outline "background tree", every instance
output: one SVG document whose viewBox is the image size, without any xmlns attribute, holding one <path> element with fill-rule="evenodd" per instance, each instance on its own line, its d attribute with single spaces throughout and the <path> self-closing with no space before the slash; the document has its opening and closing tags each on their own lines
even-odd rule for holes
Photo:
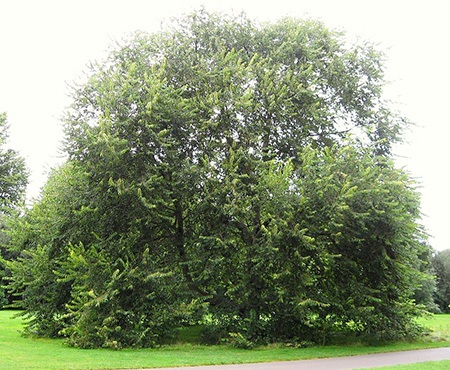
<svg viewBox="0 0 450 370">
<path fill-rule="evenodd" d="M 384 338 L 405 337 L 418 310 L 410 299 L 421 278 L 418 273 L 418 254 L 423 252 L 418 218 L 418 198 L 408 177 L 388 160 L 391 145 L 398 139 L 404 120 L 388 110 L 381 97 L 383 79 L 380 54 L 370 45 L 349 46 L 345 39 L 316 22 L 286 19 L 275 24 L 257 25 L 243 16 L 233 18 L 201 11 L 177 21 L 171 28 L 154 35 L 138 34 L 112 51 L 104 63 L 92 65 L 88 81 L 74 90 L 74 102 L 65 119 L 66 147 L 71 181 L 51 180 L 54 196 L 45 195 L 25 219 L 30 228 L 55 225 L 28 246 L 19 232 L 13 244 L 26 252 L 12 267 L 16 289 L 24 291 L 22 304 L 31 320 L 29 328 L 47 336 L 58 332 L 69 337 L 72 344 L 84 347 L 148 346 L 163 340 L 174 328 L 207 312 L 211 331 L 218 338 L 231 335 L 243 345 L 280 340 L 330 340 L 335 332 L 364 334 Z M 46 286 L 68 289 L 64 292 L 45 294 Z"/>
<path fill-rule="evenodd" d="M 434 250 L 428 245 L 426 245 L 426 240 L 424 239 L 423 251 L 422 254 L 419 254 L 419 262 L 418 269 L 422 274 L 422 282 L 416 290 L 413 297 L 416 303 L 424 306 L 429 311 L 435 313 L 441 312 L 439 306 L 436 301 L 437 287 L 435 270 L 433 266 L 433 254 Z"/>
<path fill-rule="evenodd" d="M 28 177 L 24 159 L 14 150 L 7 148 L 6 145 L 9 134 L 9 128 L 6 113 L 0 113 L 0 309 L 4 304 L 9 303 L 10 298 L 6 293 L 4 287 L 7 283 L 3 278 L 10 273 L 6 269 L 5 263 L 3 258 L 8 259 L 13 257 L 6 249 L 6 245 L 8 241 L 8 236 L 4 233 L 8 227 L 8 219 L 15 214 L 16 210 L 23 204 Z"/>
<path fill-rule="evenodd" d="M 450 312 L 450 249 L 436 252 L 432 259 L 432 264 L 434 271 L 436 275 L 436 288 L 435 301 L 439 308 L 441 312 L 447 313 Z"/>
</svg>

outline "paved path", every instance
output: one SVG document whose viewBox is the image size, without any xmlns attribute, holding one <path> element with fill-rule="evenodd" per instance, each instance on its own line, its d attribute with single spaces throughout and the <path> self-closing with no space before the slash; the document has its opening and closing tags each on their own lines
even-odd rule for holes
<svg viewBox="0 0 450 370">
<path fill-rule="evenodd" d="M 407 364 L 433 361 L 450 360 L 450 348 L 438 348 L 434 349 L 429 349 L 365 355 L 333 358 L 295 361 L 247 364 L 208 366 L 165 368 L 160 370 L 341 370 L 360 369 L 403 364 Z"/>
</svg>

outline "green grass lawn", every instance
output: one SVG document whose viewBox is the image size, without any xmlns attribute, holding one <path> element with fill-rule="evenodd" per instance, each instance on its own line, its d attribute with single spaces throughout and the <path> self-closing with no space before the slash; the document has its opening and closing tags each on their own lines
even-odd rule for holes
<svg viewBox="0 0 450 370">
<path fill-rule="evenodd" d="M 252 350 L 240 350 L 225 346 L 203 346 L 192 344 L 170 345 L 155 349 L 126 350 L 116 351 L 104 349 L 88 350 L 77 349 L 65 345 L 62 340 L 54 339 L 34 339 L 21 336 L 20 332 L 22 328 L 21 319 L 17 318 L 11 319 L 15 312 L 5 310 L 0 312 L 0 369 L 38 369 L 42 370 L 53 369 L 118 369 L 202 365 L 293 360 L 326 357 L 331 357 L 423 348 L 450 346 L 450 315 L 438 315 L 423 322 L 432 329 L 434 339 L 412 343 L 401 343 L 379 346 L 364 346 L 360 345 L 316 347 L 299 349 L 273 346 L 260 348 Z M 397 370 L 410 369 L 418 369 L 418 367 L 393 367 Z M 430 369 L 440 369 L 440 363 L 436 363 Z M 447 369 L 450 362 L 446 362 Z"/>
<path fill-rule="evenodd" d="M 439 315 L 434 315 L 429 318 L 421 318 L 419 321 L 420 324 L 427 327 L 431 329 L 431 337 L 435 340 L 441 340 L 450 341 L 450 314 L 441 314 Z"/>
<path fill-rule="evenodd" d="M 446 370 L 450 369 L 450 361 L 438 361 L 434 362 L 431 362 L 421 363 L 406 365 L 400 365 L 384 367 L 375 368 L 371 368 L 371 370 Z M 362 370 L 364 369 L 359 369 Z"/>
</svg>

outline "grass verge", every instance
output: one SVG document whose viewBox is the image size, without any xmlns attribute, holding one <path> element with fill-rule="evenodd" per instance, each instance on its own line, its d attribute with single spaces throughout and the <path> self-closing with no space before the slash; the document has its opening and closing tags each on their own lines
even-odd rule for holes
<svg viewBox="0 0 450 370">
<path fill-rule="evenodd" d="M 75 349 L 64 344 L 63 340 L 47 339 L 32 339 L 21 336 L 22 323 L 20 318 L 12 318 L 15 311 L 0 311 L 0 369 L 38 369 L 42 370 L 63 369 L 119 369 L 184 366 L 259 362 L 282 361 L 354 355 L 425 348 L 450 347 L 450 315 L 439 315 L 422 322 L 433 331 L 433 340 L 426 340 L 409 343 L 405 342 L 378 346 L 365 346 L 361 345 L 316 347 L 299 349 L 280 346 L 273 346 L 258 348 L 250 351 L 231 348 L 227 346 L 203 346 L 192 344 L 177 344 L 155 349 L 126 350 L 116 351 L 104 349 L 88 350 Z"/>
<path fill-rule="evenodd" d="M 385 367 L 371 368 L 371 370 L 446 370 L 450 369 L 450 361 L 438 361 L 434 362 L 430 362 L 420 363 L 405 365 L 401 365 L 389 366 Z M 362 370 L 366 370 L 364 369 L 359 369 Z"/>
</svg>

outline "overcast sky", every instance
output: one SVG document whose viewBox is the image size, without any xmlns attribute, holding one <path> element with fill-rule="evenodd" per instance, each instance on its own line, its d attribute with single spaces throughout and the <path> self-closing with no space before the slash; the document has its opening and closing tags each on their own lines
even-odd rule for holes
<svg viewBox="0 0 450 370">
<path fill-rule="evenodd" d="M 164 19 L 195 10 L 204 5 L 206 9 L 228 13 L 245 11 L 249 17 L 262 21 L 273 20 L 286 16 L 318 18 L 329 27 L 343 29 L 351 37 L 357 36 L 376 43 L 386 54 L 386 78 L 391 82 L 386 91 L 386 97 L 397 102 L 397 109 L 417 125 L 406 137 L 407 143 L 397 149 L 399 167 L 404 165 L 421 184 L 423 223 L 432 236 L 430 243 L 437 250 L 450 248 L 448 213 L 450 202 L 447 191 L 449 160 L 447 143 L 450 132 L 450 125 L 448 112 L 450 79 L 449 74 L 449 46 L 450 26 L 446 0 L 410 1 L 396 0 L 309 0 L 277 1 L 251 0 L 164 0 L 160 1 L 128 0 L 119 1 L 111 0 L 0 0 L 0 112 L 6 112 L 11 126 L 11 145 L 23 155 L 31 172 L 29 197 L 35 197 L 44 183 L 49 169 L 61 161 L 60 144 L 62 133 L 59 119 L 69 102 L 67 85 L 81 76 L 89 61 L 101 59 L 111 42 L 138 30 L 157 31 Z"/>
</svg>

